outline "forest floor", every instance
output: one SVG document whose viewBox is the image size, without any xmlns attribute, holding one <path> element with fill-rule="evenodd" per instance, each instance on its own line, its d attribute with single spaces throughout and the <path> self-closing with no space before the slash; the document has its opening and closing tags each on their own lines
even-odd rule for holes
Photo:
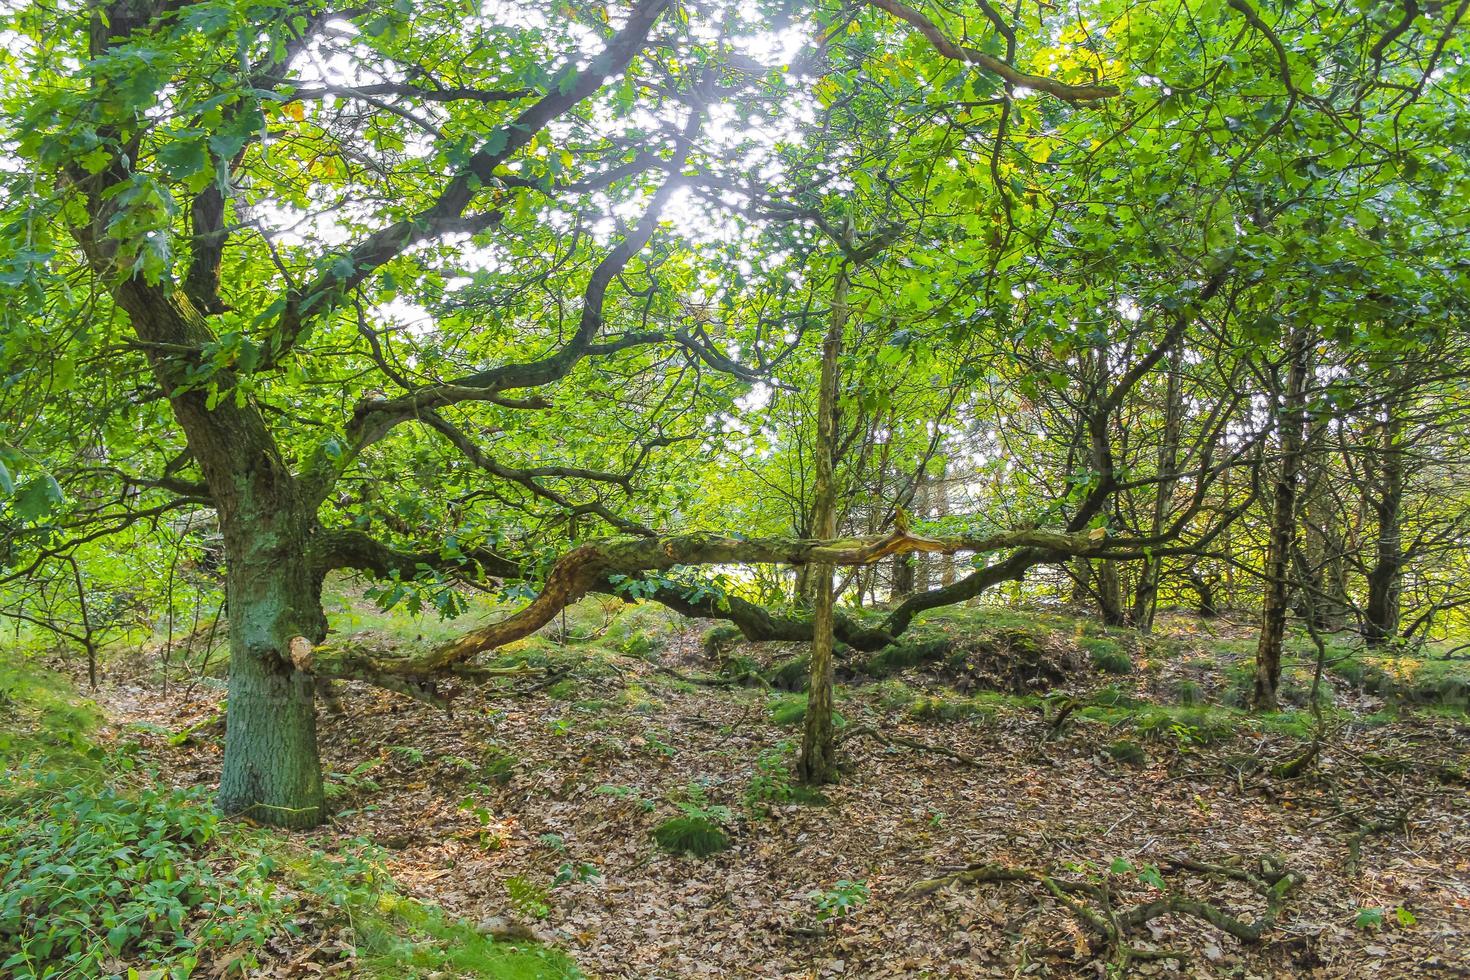
<svg viewBox="0 0 1470 980">
<path fill-rule="evenodd" d="M 788 781 L 804 698 L 759 686 L 715 685 L 697 626 L 650 613 L 584 629 L 585 639 L 536 638 L 502 657 L 545 671 L 459 694 L 453 714 L 359 685 L 343 685 L 340 710 L 322 712 L 321 738 L 337 814 L 328 828 L 291 836 L 329 854 L 370 852 L 392 875 L 398 893 L 432 903 L 497 935 L 531 935 L 566 952 L 591 977 L 907 977 L 1102 976 L 1120 946 L 1180 954 L 1178 959 L 1134 958 L 1129 975 L 1329 977 L 1470 976 L 1470 724 L 1461 711 L 1389 710 L 1357 667 L 1328 673 L 1328 734 L 1317 760 L 1298 778 L 1273 776 L 1271 767 L 1301 755 L 1315 728 L 1305 709 L 1255 719 L 1234 708 L 1251 642 L 1249 630 L 1177 616 L 1150 642 L 1058 615 L 977 609 L 931 619 L 926 637 L 948 639 L 946 659 L 841 684 L 845 778 L 807 803 Z M 142 669 L 113 676 L 96 697 L 112 736 L 134 738 L 165 781 L 186 787 L 216 780 L 221 750 L 217 724 L 184 739 L 169 736 L 219 712 L 217 686 L 174 684 L 166 696 Z M 320 928 L 267 954 L 260 976 L 354 975 L 350 931 Z M 664 820 L 690 812 L 722 824 L 733 846 L 702 859 L 659 850 L 651 834 Z M 1278 880 L 1290 870 L 1278 920 L 1266 922 L 1260 942 L 1243 942 L 1205 920 L 1212 911 L 1249 925 L 1269 907 L 1249 876 Z M 1128 909 L 1177 898 L 1176 911 L 1129 925 Z M 1288 675 L 1286 695 L 1304 701 L 1311 665 L 1299 661 Z M 769 663 L 774 651 L 734 649 L 722 663 Z M 1026 647 L 1022 670 L 996 672 L 1009 647 Z M 968 880 L 931 881 L 970 869 Z"/>
</svg>

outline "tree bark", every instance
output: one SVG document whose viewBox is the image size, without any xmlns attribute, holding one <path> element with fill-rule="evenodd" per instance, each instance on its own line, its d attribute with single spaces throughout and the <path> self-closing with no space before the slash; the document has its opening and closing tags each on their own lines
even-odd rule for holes
<svg viewBox="0 0 1470 980">
<path fill-rule="evenodd" d="M 1291 333 L 1288 376 L 1280 414 L 1280 470 L 1273 489 L 1272 514 L 1265 570 L 1265 592 L 1255 666 L 1253 705 L 1256 710 L 1277 711 L 1282 649 L 1288 610 L 1290 563 L 1296 535 L 1295 517 L 1303 449 L 1305 417 L 1305 395 L 1310 365 L 1310 337 L 1306 328 L 1296 327 Z"/>
<path fill-rule="evenodd" d="M 226 562 L 226 595 L 231 615 L 228 720 L 218 805 L 222 812 L 289 829 L 316 826 L 326 817 L 316 737 L 313 678 L 293 664 L 290 645 L 297 636 L 315 644 L 325 638 L 326 625 L 319 598 L 319 579 L 307 559 L 314 517 L 258 409 L 248 400 L 238 404 L 228 393 L 211 409 L 207 392 L 186 383 L 183 364 L 162 354 L 151 354 L 153 370 L 163 390 L 175 392 L 170 401 L 220 516 Z M 141 339 L 160 345 L 200 347 L 214 339 L 209 327 L 184 294 L 150 286 L 135 278 L 122 282 L 114 292 Z M 230 371 L 218 371 L 212 380 L 226 392 L 236 383 Z"/>
</svg>

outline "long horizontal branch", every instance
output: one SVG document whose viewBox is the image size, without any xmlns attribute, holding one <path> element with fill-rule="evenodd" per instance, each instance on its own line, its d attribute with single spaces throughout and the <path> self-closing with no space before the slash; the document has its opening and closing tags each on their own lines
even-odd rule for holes
<svg viewBox="0 0 1470 980">
<path fill-rule="evenodd" d="M 323 671 L 330 676 L 425 676 L 450 671 L 481 653 L 528 636 L 551 621 L 564 608 L 591 592 L 606 589 L 609 575 L 631 575 L 692 565 L 789 564 L 867 565 L 890 556 L 918 552 L 945 554 L 967 551 L 983 553 L 1014 548 L 1032 564 L 1050 555 L 1088 554 L 1102 548 L 1106 540 L 1098 532 L 1074 533 L 1036 529 L 1025 529 L 983 536 L 930 538 L 899 532 L 883 537 L 872 536 L 825 540 L 792 538 L 740 538 L 701 533 L 655 538 L 610 539 L 584 545 L 563 556 L 553 567 L 537 599 L 506 618 L 480 627 L 423 655 L 401 658 L 378 658 L 326 644 L 297 659 L 299 668 Z M 929 594 L 935 606 L 967 597 L 968 589 L 958 584 Z M 922 603 L 907 604 L 895 613 L 905 627 Z M 1011 558 L 993 567 L 1006 572 Z"/>
</svg>

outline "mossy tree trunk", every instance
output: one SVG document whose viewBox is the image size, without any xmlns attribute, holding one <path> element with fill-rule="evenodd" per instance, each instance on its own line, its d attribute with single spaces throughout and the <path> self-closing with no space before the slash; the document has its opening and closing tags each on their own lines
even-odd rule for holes
<svg viewBox="0 0 1470 980">
<path fill-rule="evenodd" d="M 224 397 L 211 407 L 207 391 L 185 385 L 180 362 L 152 353 L 152 366 L 163 390 L 177 392 L 170 400 L 220 518 L 224 541 L 231 644 L 226 742 L 218 804 L 223 813 L 245 815 L 262 823 L 291 828 L 315 827 L 326 817 L 316 736 L 313 678 L 292 664 L 292 641 L 299 638 L 318 644 L 326 634 L 318 577 L 307 561 L 315 522 L 314 508 L 291 471 L 253 401 Z M 118 285 L 115 295 L 141 339 L 163 347 L 203 347 L 215 338 L 189 298 L 132 279 Z M 227 392 L 236 382 L 229 370 L 216 373 L 214 383 Z"/>
<path fill-rule="evenodd" d="M 326 627 L 318 585 L 305 561 L 306 545 L 297 515 L 258 513 L 240 514 L 237 529 L 226 531 L 228 604 L 231 611 L 231 642 L 226 739 L 218 801 L 220 811 L 281 827 L 301 828 L 319 825 L 326 815 L 316 731 L 315 679 L 292 663 L 292 645 L 299 637 L 316 644 L 325 639 Z"/>
</svg>

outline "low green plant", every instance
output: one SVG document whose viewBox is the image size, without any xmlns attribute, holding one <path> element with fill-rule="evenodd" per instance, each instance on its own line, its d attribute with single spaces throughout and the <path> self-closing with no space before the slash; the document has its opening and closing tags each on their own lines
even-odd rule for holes
<svg viewBox="0 0 1470 980">
<path fill-rule="evenodd" d="M 579 683 L 573 678 L 563 678 L 550 686 L 546 692 L 547 696 L 554 700 L 575 700 L 579 692 Z"/>
<path fill-rule="evenodd" d="M 545 919 L 551 912 L 550 895 L 547 889 L 536 884 L 525 876 L 515 875 L 506 879 L 504 884 L 509 902 L 512 908 L 522 915 L 533 919 Z"/>
<path fill-rule="evenodd" d="M 383 762 L 380 758 L 373 758 L 360 763 L 347 772 L 327 771 L 324 775 L 324 792 L 327 800 L 334 800 L 361 792 L 377 792 L 381 787 L 369 774 Z"/>
<path fill-rule="evenodd" d="M 728 806 L 712 803 L 704 786 L 695 782 L 670 795 L 670 799 L 683 815 L 666 821 L 654 830 L 655 841 L 663 849 L 672 853 L 687 853 L 702 858 L 726 849 L 731 845 L 723 827 L 734 821 L 734 814 Z"/>
<path fill-rule="evenodd" d="M 687 816 L 705 820 L 720 824 L 730 824 L 734 818 L 733 812 L 728 806 L 711 803 L 706 788 L 698 782 L 691 782 L 680 790 L 670 795 L 670 801 Z"/>
<path fill-rule="evenodd" d="M 636 788 L 629 786 L 613 784 L 604 784 L 599 786 L 595 790 L 598 794 L 608 796 L 614 799 L 631 801 L 646 811 L 652 811 L 655 807 L 655 802 L 642 796 Z"/>
<path fill-rule="evenodd" d="M 585 882 L 602 878 L 601 871 L 596 865 L 588 862 L 569 862 L 559 865 L 553 879 L 552 888 L 575 882 Z"/>
<path fill-rule="evenodd" d="M 791 782 L 789 762 L 793 749 L 792 743 L 784 742 L 776 748 L 762 752 L 756 759 L 756 770 L 742 795 L 746 806 L 757 818 L 768 814 L 768 804 L 800 803 L 814 805 L 824 805 L 829 801 L 819 791 Z"/>
<path fill-rule="evenodd" d="M 817 920 L 824 920 L 846 917 L 868 902 L 872 893 L 864 881 L 839 880 L 830 890 L 813 890 L 806 895 L 815 907 Z"/>
<path fill-rule="evenodd" d="M 1088 653 L 1093 666 L 1100 672 L 1118 675 L 1132 674 L 1134 668 L 1131 658 L 1117 641 L 1104 637 L 1083 637 L 1077 641 Z"/>
<path fill-rule="evenodd" d="M 1198 683 L 1188 680 L 1182 680 L 1175 687 L 1175 697 L 1179 704 L 1190 707 L 1197 706 L 1203 703 L 1204 698 L 1202 689 Z"/>
<path fill-rule="evenodd" d="M 410 765 L 422 765 L 426 759 L 423 751 L 415 747 L 402 745 L 398 745 L 389 748 L 389 754 L 396 759 Z"/>
<path fill-rule="evenodd" d="M 519 762 L 518 757 L 506 750 L 492 745 L 482 755 L 479 770 L 480 778 L 488 782 L 492 782 L 501 786 L 506 786 L 514 779 Z"/>
</svg>

